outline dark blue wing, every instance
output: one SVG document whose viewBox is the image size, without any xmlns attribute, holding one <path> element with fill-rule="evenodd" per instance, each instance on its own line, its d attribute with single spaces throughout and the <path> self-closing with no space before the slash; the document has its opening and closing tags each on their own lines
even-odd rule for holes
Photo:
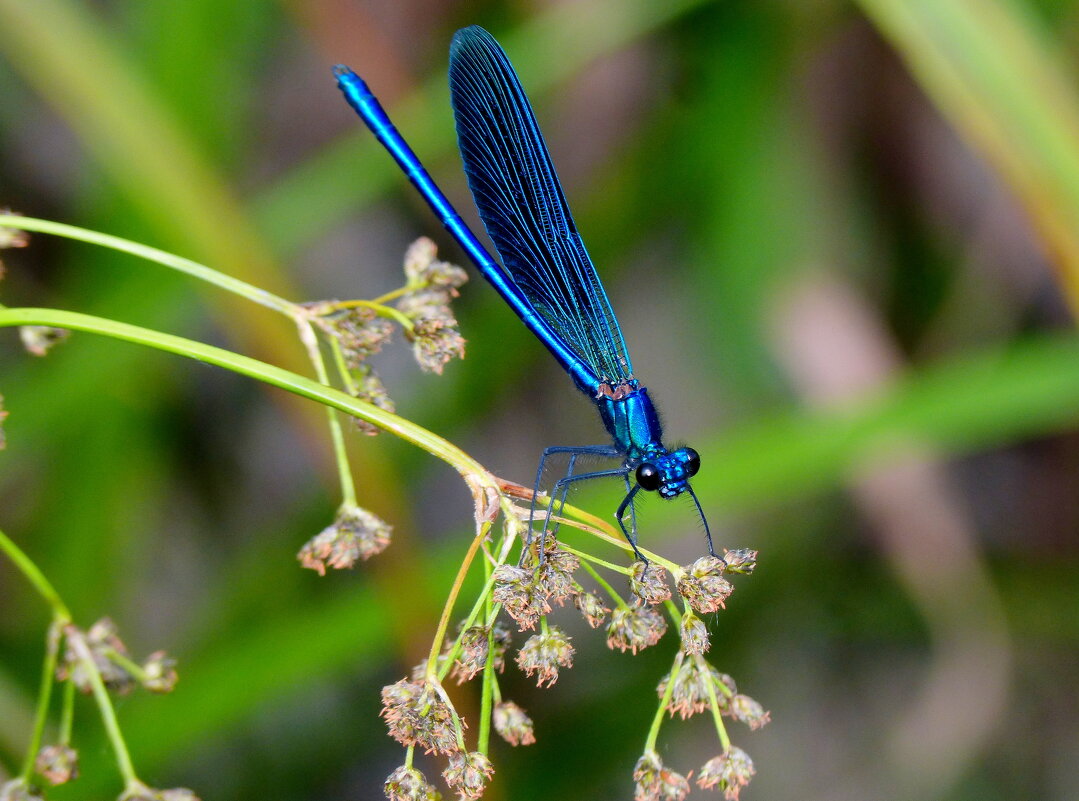
<svg viewBox="0 0 1079 801">
<path fill-rule="evenodd" d="M 600 378 L 615 383 L 632 378 L 632 367 L 619 325 L 575 225 L 530 104 L 504 51 L 484 29 L 472 25 L 455 33 L 451 49 L 449 78 L 460 149 L 468 182 L 486 230 L 496 246 L 506 271 L 543 318 Z"/>
</svg>

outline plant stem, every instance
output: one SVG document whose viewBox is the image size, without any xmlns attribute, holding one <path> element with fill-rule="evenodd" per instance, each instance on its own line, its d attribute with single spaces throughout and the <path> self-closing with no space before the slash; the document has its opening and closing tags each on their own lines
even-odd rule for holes
<svg viewBox="0 0 1079 801">
<path fill-rule="evenodd" d="M 410 292 L 423 287 L 409 286 L 407 285 L 386 293 L 372 300 L 371 303 L 384 304 L 397 299 Z"/>
<path fill-rule="evenodd" d="M 68 641 L 86 672 L 108 736 L 117 760 L 117 765 L 126 787 L 130 787 L 139 781 L 136 775 L 131 758 L 118 723 L 110 697 L 92 654 L 80 630 L 68 624 L 66 631 Z"/>
<path fill-rule="evenodd" d="M 110 647 L 102 648 L 102 653 L 113 663 L 128 673 L 140 684 L 144 684 L 147 678 L 147 674 L 143 667 L 126 655 Z"/>
<path fill-rule="evenodd" d="M 451 465 L 463 475 L 471 478 L 479 485 L 498 492 L 498 482 L 483 466 L 448 441 L 406 419 L 293 372 L 233 352 L 187 339 L 103 318 L 73 312 L 38 308 L 0 308 L 0 326 L 46 325 L 96 333 L 210 363 L 253 378 L 327 405 L 366 421 L 419 447 Z"/>
<path fill-rule="evenodd" d="M 330 304 L 329 308 L 335 311 L 353 308 L 367 308 L 379 316 L 394 320 L 407 332 L 412 332 L 415 326 L 413 321 L 402 312 L 393 307 L 385 305 L 377 300 L 373 301 L 357 299 L 341 301 Z"/>
<path fill-rule="evenodd" d="M 632 574 L 632 569 L 627 567 L 615 564 L 587 553 L 571 546 L 560 540 L 559 548 L 567 552 L 578 556 L 582 561 L 601 566 L 627 576 Z"/>
<path fill-rule="evenodd" d="M 48 716 L 58 656 L 63 623 L 54 619 L 48 630 L 46 638 L 46 648 L 33 731 L 29 747 L 20 777 L 27 784 L 33 775 L 36 758 L 41 748 Z"/>
<path fill-rule="evenodd" d="M 715 690 L 715 683 L 712 676 L 709 664 L 701 655 L 694 655 L 698 669 L 706 678 L 705 682 L 709 698 L 710 707 L 714 722 L 722 747 L 725 752 L 729 750 L 731 743 L 723 721 Z"/>
<path fill-rule="evenodd" d="M 110 235 L 52 221 L 9 214 L 0 214 L 0 226 L 50 234 L 84 242 L 131 254 L 190 275 L 262 305 L 295 317 L 302 314 L 302 309 L 296 304 L 241 280 L 234 278 L 197 262 L 151 247 Z"/>
<path fill-rule="evenodd" d="M 455 641 L 453 646 L 447 653 L 447 658 L 443 666 L 438 672 L 438 680 L 442 681 L 452 668 L 455 659 L 460 650 L 464 634 L 474 623 L 486 600 L 490 599 L 490 592 L 494 582 L 493 575 L 488 580 L 469 614 L 465 619 L 463 626 Z"/>
<path fill-rule="evenodd" d="M 683 656 L 680 651 L 675 657 L 663 696 L 660 701 L 657 711 L 649 731 L 645 746 L 645 753 L 654 751 L 663 718 L 673 693 L 674 684 L 682 666 Z"/>
<path fill-rule="evenodd" d="M 460 566 L 443 609 L 429 655 L 426 670 L 426 676 L 430 679 L 437 681 L 437 662 L 453 610 L 470 567 L 482 543 L 487 536 L 492 524 L 488 521 L 480 525 Z"/>
<path fill-rule="evenodd" d="M 68 609 L 52 585 L 36 565 L 4 532 L 0 529 L 0 550 L 8 557 L 30 582 L 52 609 L 54 619 L 62 625 L 71 621 L 71 615 Z"/>
<path fill-rule="evenodd" d="M 621 596 L 587 561 L 582 561 L 582 566 L 599 585 L 604 589 L 619 608 L 627 609 L 628 605 Z"/>
<path fill-rule="evenodd" d="M 343 504 L 355 507 L 357 503 L 354 480 L 348 458 L 346 446 L 340 420 L 336 411 L 328 406 L 326 410 L 341 487 Z M 330 386 L 329 376 L 314 328 L 308 320 L 297 320 L 300 339 L 315 370 L 318 381 L 326 386 Z"/>
<path fill-rule="evenodd" d="M 63 687 L 63 694 L 59 732 L 59 744 L 64 745 L 69 745 L 71 740 L 72 734 L 74 713 L 75 687 L 74 682 L 70 681 L 65 681 Z"/>
<path fill-rule="evenodd" d="M 488 650 L 483 673 L 480 719 L 477 748 L 482 753 L 487 754 L 489 747 L 493 692 L 492 684 L 494 680 L 493 669 L 495 652 L 494 643 L 494 630 L 493 626 L 488 629 Z"/>
</svg>

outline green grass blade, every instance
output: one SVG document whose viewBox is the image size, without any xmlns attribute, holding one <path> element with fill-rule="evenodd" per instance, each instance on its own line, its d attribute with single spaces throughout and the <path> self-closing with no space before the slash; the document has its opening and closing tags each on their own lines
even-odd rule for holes
<svg viewBox="0 0 1079 801">
<path fill-rule="evenodd" d="M 858 0 L 859 4 L 899 52 L 922 87 L 961 134 L 985 155 L 1008 183 L 1026 209 L 1059 270 L 1064 290 L 1073 309 L 1079 309 L 1079 106 L 1072 76 L 1058 57 L 1050 37 L 1018 4 L 999 0 Z"/>
</svg>

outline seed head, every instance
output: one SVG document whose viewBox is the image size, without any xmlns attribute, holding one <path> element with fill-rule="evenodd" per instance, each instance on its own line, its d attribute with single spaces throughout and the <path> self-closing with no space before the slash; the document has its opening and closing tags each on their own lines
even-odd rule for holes
<svg viewBox="0 0 1079 801">
<path fill-rule="evenodd" d="M 606 607 L 599 596 L 590 592 L 580 591 L 574 597 L 574 604 L 591 627 L 596 629 L 603 624 L 610 609 Z"/>
<path fill-rule="evenodd" d="M 443 772 L 443 777 L 448 785 L 457 792 L 462 800 L 478 798 L 483 795 L 487 783 L 495 771 L 487 756 L 477 750 L 476 752 L 458 752 L 449 756 L 448 766 Z"/>
<path fill-rule="evenodd" d="M 383 707 L 380 714 L 385 720 L 391 737 L 406 746 L 419 745 L 428 753 L 451 754 L 459 750 L 454 723 L 454 713 L 437 691 L 425 682 L 415 682 L 403 679 L 394 684 L 383 687 L 382 692 Z"/>
<path fill-rule="evenodd" d="M 461 640 L 461 646 L 453 668 L 452 674 L 459 684 L 471 679 L 485 668 L 489 650 L 489 628 L 481 626 L 472 626 L 463 633 Z"/>
<path fill-rule="evenodd" d="M 553 625 L 549 630 L 532 636 L 527 640 L 518 653 L 517 662 L 520 667 L 529 677 L 537 674 L 537 686 L 551 687 L 558 679 L 560 667 L 571 668 L 574 649 L 570 644 L 570 637 Z"/>
<path fill-rule="evenodd" d="M 702 654 L 710 648 L 709 634 L 705 623 L 695 614 L 688 612 L 682 616 L 680 627 L 680 635 L 683 652 L 689 655 Z"/>
<path fill-rule="evenodd" d="M 623 652 L 629 650 L 635 654 L 641 649 L 654 645 L 661 639 L 667 628 L 666 620 L 651 607 L 642 605 L 630 607 L 619 607 L 613 611 L 611 621 L 607 627 L 607 644 L 609 648 L 616 648 Z"/>
<path fill-rule="evenodd" d="M 643 603 L 654 604 L 661 603 L 671 598 L 671 592 L 666 580 L 667 574 L 665 569 L 658 565 L 639 560 L 634 563 L 630 579 L 630 589 Z"/>
<path fill-rule="evenodd" d="M 19 332 L 22 342 L 26 350 L 34 356 L 43 357 L 55 346 L 67 339 L 70 334 L 69 330 L 57 327 L 37 325 L 20 326 Z"/>
<path fill-rule="evenodd" d="M 425 371 L 441 374 L 445 364 L 454 358 L 465 358 L 465 340 L 458 329 L 456 319 L 424 318 L 415 322 L 412 330 L 414 355 L 420 367 Z"/>
<path fill-rule="evenodd" d="M 162 694 L 170 693 L 174 688 L 178 678 L 175 659 L 169 657 L 165 651 L 156 651 L 147 658 L 143 665 L 143 669 L 146 674 L 142 685 L 152 692 Z"/>
<path fill-rule="evenodd" d="M 725 607 L 725 601 L 733 591 L 733 586 L 722 575 L 727 563 L 716 557 L 706 556 L 698 559 L 691 565 L 685 568 L 685 572 L 678 582 L 678 592 L 699 614 L 708 614 Z"/>
<path fill-rule="evenodd" d="M 391 773 L 384 783 L 384 791 L 388 801 L 441 801 L 441 795 L 436 788 L 429 784 L 424 776 L 419 770 L 405 766 L 400 766 Z"/>
<path fill-rule="evenodd" d="M 0 785 L 0 801 L 44 801 L 44 797 L 37 788 L 30 787 L 23 779 L 15 779 Z"/>
<path fill-rule="evenodd" d="M 35 771 L 54 786 L 64 784 L 77 778 L 79 774 L 78 765 L 78 753 L 68 745 L 64 744 L 45 746 L 38 753 L 35 760 Z"/>
<path fill-rule="evenodd" d="M 441 287 L 430 287 L 409 291 L 397 304 L 398 310 L 406 316 L 414 325 L 427 320 L 440 321 L 445 324 L 456 327 L 457 323 L 450 304 L 457 293 L 453 289 Z"/>
<path fill-rule="evenodd" d="M 373 309 L 361 306 L 341 310 L 333 308 L 333 302 L 310 304 L 308 308 L 316 314 L 325 314 L 317 319 L 321 327 L 331 336 L 337 339 L 347 366 L 352 370 L 359 370 L 370 356 L 378 352 L 391 340 L 395 326 L 387 319 L 378 315 Z"/>
<path fill-rule="evenodd" d="M 770 714 L 758 701 L 744 694 L 735 694 L 729 701 L 729 714 L 735 719 L 747 725 L 752 730 L 760 729 L 770 721 Z"/>
<path fill-rule="evenodd" d="M 533 721 L 520 706 L 511 701 L 495 703 L 493 714 L 493 725 L 497 733 L 512 746 L 535 744 L 535 737 L 533 731 Z"/>
<path fill-rule="evenodd" d="M 133 676 L 109 657 L 113 652 L 126 656 L 128 652 L 125 646 L 118 636 L 115 624 L 107 617 L 96 622 L 85 634 L 72 632 L 68 637 L 83 637 L 105 686 L 110 690 L 119 694 L 125 694 L 133 688 L 136 682 Z M 70 679 L 79 690 L 87 694 L 92 692 L 90 673 L 68 641 L 63 659 L 56 674 L 61 681 Z"/>
<path fill-rule="evenodd" d="M 350 568 L 359 560 L 365 560 L 379 553 L 388 546 L 393 528 L 373 514 L 356 506 L 345 504 L 339 510 L 333 523 L 305 544 L 297 555 L 302 566 L 316 571 L 323 576 L 327 566 L 336 569 Z"/>
<path fill-rule="evenodd" d="M 468 275 L 462 268 L 449 263 L 437 261 L 437 245 L 427 237 L 420 237 L 409 246 L 404 258 L 404 271 L 410 285 L 430 285 L 456 287 L 463 285 L 468 279 Z"/>
<path fill-rule="evenodd" d="M 532 629 L 540 617 L 550 612 L 551 608 L 542 592 L 538 592 L 535 584 L 533 571 L 511 565 L 505 564 L 499 566 L 494 573 L 494 585 L 492 596 L 495 603 L 500 603 L 517 623 L 521 631 Z"/>
<path fill-rule="evenodd" d="M 548 602 L 553 601 L 560 605 L 574 593 L 574 584 L 573 573 L 581 566 L 578 557 L 558 547 L 558 543 L 551 537 L 542 563 L 536 570 L 534 581 L 537 592 L 543 595 Z"/>
<path fill-rule="evenodd" d="M 749 549 L 726 550 L 723 559 L 728 573 L 750 574 L 754 571 L 757 561 L 758 551 Z"/>
<path fill-rule="evenodd" d="M 635 784 L 635 801 L 682 801 L 690 792 L 689 784 L 686 778 L 680 774 L 665 767 L 657 753 L 649 750 L 638 761 L 634 770 L 633 777 Z"/>
<path fill-rule="evenodd" d="M 724 753 L 711 759 L 703 766 L 697 779 L 697 784 L 703 789 L 718 789 L 723 791 L 726 801 L 737 801 L 742 788 L 746 787 L 756 772 L 752 760 L 746 752 L 735 746 L 730 746 Z"/>
<path fill-rule="evenodd" d="M 367 365 L 363 365 L 360 369 L 352 370 L 352 394 L 359 399 L 367 402 L 379 408 L 392 413 L 396 410 L 395 404 L 377 373 Z M 381 431 L 378 427 L 358 417 L 352 417 L 353 425 L 360 431 L 368 435 L 376 435 Z"/>
<path fill-rule="evenodd" d="M 680 654 L 675 658 L 679 668 L 667 707 L 671 716 L 677 714 L 684 719 L 708 709 L 711 702 L 707 683 L 712 682 L 715 694 L 721 712 L 727 707 L 726 682 L 730 682 L 733 687 L 733 681 L 701 658 L 685 658 Z M 657 688 L 657 694 L 661 699 L 665 694 L 670 677 L 670 672 L 663 677 Z"/>
</svg>

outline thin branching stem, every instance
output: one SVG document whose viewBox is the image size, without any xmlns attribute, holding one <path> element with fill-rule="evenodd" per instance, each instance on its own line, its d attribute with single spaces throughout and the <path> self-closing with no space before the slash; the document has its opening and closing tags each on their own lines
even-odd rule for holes
<svg viewBox="0 0 1079 801">
<path fill-rule="evenodd" d="M 486 520 L 479 527 L 459 568 L 441 615 L 428 659 L 426 670 L 426 676 L 433 680 L 437 680 L 437 665 L 439 656 L 453 610 L 469 570 L 476 555 L 480 551 L 480 547 L 490 530 L 491 522 Z"/>
<path fill-rule="evenodd" d="M 683 662 L 683 656 L 680 651 L 676 656 L 662 697 L 648 734 L 644 750 L 645 753 L 654 752 L 661 725 L 671 699 L 676 680 Z"/>
<path fill-rule="evenodd" d="M 582 560 L 581 564 L 584 569 L 601 587 L 611 598 L 615 602 L 619 608 L 628 609 L 628 605 L 621 596 L 586 560 Z"/>
<path fill-rule="evenodd" d="M 8 557 L 30 582 L 37 591 L 51 607 L 54 619 L 63 624 L 71 621 L 71 614 L 55 589 L 34 562 L 0 529 L 0 550 Z"/>
<path fill-rule="evenodd" d="M 63 623 L 54 620 L 48 629 L 46 639 L 46 648 L 33 730 L 29 747 L 20 776 L 24 782 L 29 782 L 34 772 L 35 761 L 43 741 L 53 689 L 60 645 Z"/>
<path fill-rule="evenodd" d="M 715 691 L 715 685 L 708 662 L 700 655 L 695 655 L 696 665 L 706 678 L 705 682 L 709 698 L 709 705 L 718 736 L 724 751 L 728 751 L 731 745 L 729 737 L 721 715 L 721 711 Z"/>
<path fill-rule="evenodd" d="M 74 682 L 70 681 L 66 681 L 63 686 L 63 692 L 59 730 L 58 740 L 61 745 L 69 745 L 71 741 L 74 717 L 75 695 L 76 688 Z"/>
<path fill-rule="evenodd" d="M 331 435 L 336 464 L 340 481 L 343 504 L 353 507 L 357 505 L 354 480 L 348 458 L 346 445 L 340 419 L 337 412 L 332 407 L 326 407 L 327 420 Z M 298 320 L 297 323 L 300 339 L 308 355 L 320 383 L 330 386 L 330 380 L 316 333 L 310 322 L 306 320 Z"/>
<path fill-rule="evenodd" d="M 394 320 L 407 332 L 412 332 L 415 326 L 413 321 L 406 315 L 395 307 L 385 305 L 381 302 L 358 299 L 333 302 L 327 305 L 331 311 L 341 311 L 353 308 L 363 308 L 368 309 L 381 317 Z"/>
<path fill-rule="evenodd" d="M 53 221 L 10 214 L 0 214 L 0 226 L 50 234 L 108 248 L 133 255 L 190 275 L 257 303 L 294 317 L 300 316 L 304 312 L 298 305 L 246 282 L 227 275 L 204 265 L 168 252 L 118 237 Z"/>
<path fill-rule="evenodd" d="M 81 631 L 69 624 L 65 629 L 68 642 L 86 672 L 96 702 L 98 706 L 107 735 L 116 757 L 118 768 L 127 788 L 135 787 L 139 783 L 128 749 L 117 720 L 114 708 L 92 653 Z"/>
</svg>

